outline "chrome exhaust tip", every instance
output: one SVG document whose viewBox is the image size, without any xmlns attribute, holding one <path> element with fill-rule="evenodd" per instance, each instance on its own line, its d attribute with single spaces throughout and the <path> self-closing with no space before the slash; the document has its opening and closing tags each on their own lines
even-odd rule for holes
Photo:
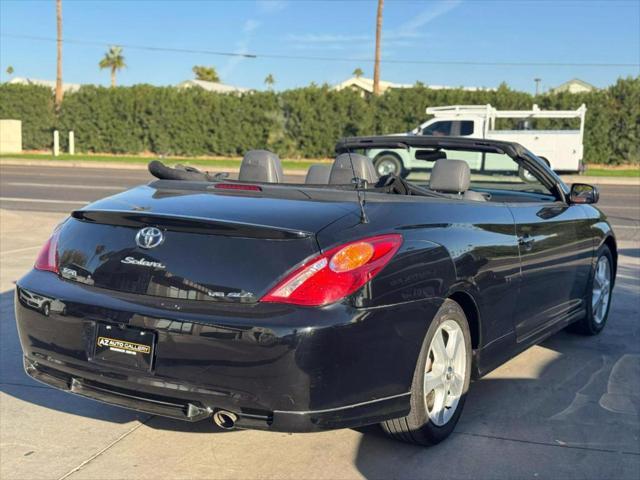
<svg viewBox="0 0 640 480">
<path fill-rule="evenodd" d="M 213 415 L 213 422 L 220 428 L 226 430 L 230 430 L 234 429 L 236 421 L 238 420 L 238 416 L 235 413 L 223 410 L 217 410 Z"/>
</svg>

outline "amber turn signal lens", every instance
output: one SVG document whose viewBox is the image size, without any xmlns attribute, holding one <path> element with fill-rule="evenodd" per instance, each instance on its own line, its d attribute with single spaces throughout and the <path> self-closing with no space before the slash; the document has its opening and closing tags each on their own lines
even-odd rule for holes
<svg viewBox="0 0 640 480">
<path fill-rule="evenodd" d="M 331 259 L 330 264 L 331 271 L 338 273 L 351 271 L 364 265 L 371 259 L 374 254 L 374 246 L 367 242 L 359 242 L 347 246 L 338 251 Z"/>
</svg>

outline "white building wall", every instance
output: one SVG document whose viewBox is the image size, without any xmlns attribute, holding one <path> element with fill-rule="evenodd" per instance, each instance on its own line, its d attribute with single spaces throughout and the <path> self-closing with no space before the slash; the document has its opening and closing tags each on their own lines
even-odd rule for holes
<svg viewBox="0 0 640 480">
<path fill-rule="evenodd" d="M 22 122 L 19 120 L 10 120 L 4 119 L 0 121 L 0 153 L 22 153 Z"/>
</svg>

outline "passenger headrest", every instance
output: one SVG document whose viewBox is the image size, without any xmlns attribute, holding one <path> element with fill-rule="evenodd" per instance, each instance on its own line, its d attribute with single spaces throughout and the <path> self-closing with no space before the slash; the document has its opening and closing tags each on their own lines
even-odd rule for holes
<svg viewBox="0 0 640 480">
<path fill-rule="evenodd" d="M 249 150 L 245 155 L 242 161 L 238 178 L 241 181 L 248 181 L 274 183 L 279 183 L 284 180 L 284 176 L 280 159 L 275 153 L 265 150 Z"/>
<path fill-rule="evenodd" d="M 370 183 L 374 184 L 378 181 L 378 177 L 371 159 L 363 155 L 352 153 L 350 154 L 344 153 L 337 156 L 331 168 L 328 184 L 351 184 L 354 177 L 354 170 L 356 177 L 363 179 Z"/>
<path fill-rule="evenodd" d="M 306 175 L 305 182 L 307 184 L 328 184 L 331 170 L 331 165 L 315 164 L 310 166 Z"/>
<path fill-rule="evenodd" d="M 470 169 L 468 163 L 462 160 L 447 159 L 443 159 L 435 162 L 430 178 L 429 187 L 432 190 L 445 193 L 463 193 L 469 188 L 470 182 Z"/>
</svg>

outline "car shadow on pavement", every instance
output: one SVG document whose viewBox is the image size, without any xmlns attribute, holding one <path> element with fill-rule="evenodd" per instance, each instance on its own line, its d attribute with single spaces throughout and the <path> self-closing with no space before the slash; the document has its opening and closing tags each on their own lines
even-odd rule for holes
<svg viewBox="0 0 640 480">
<path fill-rule="evenodd" d="M 207 420 L 192 423 L 149 415 L 102 403 L 64 392 L 35 381 L 24 372 L 22 361 L 22 353 L 15 321 L 14 310 L 14 290 L 9 290 L 0 295 L 0 391 L 5 394 L 32 404 L 66 413 L 114 423 L 126 423 L 138 420 L 153 428 L 172 431 L 181 431 L 193 433 L 228 433 Z"/>
<path fill-rule="evenodd" d="M 358 429 L 362 433 L 353 462 L 365 478 L 412 478 L 429 476 L 487 478 L 532 476 L 534 471 L 548 477 L 596 476 L 599 466 L 590 460 L 581 464 L 576 452 L 584 456 L 592 450 L 603 455 L 618 455 L 621 459 L 613 470 L 602 471 L 601 478 L 625 477 L 627 472 L 615 468 L 627 468 L 630 462 L 639 463 L 640 451 L 637 442 L 640 418 L 640 342 L 629 340 L 640 337 L 637 321 L 638 307 L 633 305 L 639 291 L 634 285 L 627 281 L 617 284 L 609 328 L 597 337 L 585 337 L 564 332 L 558 333 L 540 345 L 527 350 L 492 374 L 472 384 L 461 420 L 451 438 L 436 447 L 423 448 L 390 440 L 375 426 Z M 154 429 L 194 433 L 226 433 L 207 421 L 191 423 L 140 414 L 61 392 L 33 381 L 23 372 L 21 351 L 13 311 L 13 290 L 0 294 L 0 388 L 3 393 L 28 403 L 74 415 L 118 423 L 141 421 Z M 637 274 L 637 268 L 622 267 L 619 272 L 623 278 Z M 513 460 L 512 455 L 523 453 L 517 448 L 536 452 L 523 459 Z M 558 464 L 566 469 L 558 471 Z"/>
<path fill-rule="evenodd" d="M 640 325 L 633 318 L 625 315 L 630 295 L 638 295 L 638 290 L 624 286 L 614 303 L 609 328 L 599 336 L 589 337 L 562 331 L 540 344 L 527 350 L 487 376 L 471 384 L 462 416 L 452 436 L 439 445 L 423 447 L 402 443 L 388 438 L 377 425 L 358 430 L 363 433 L 354 461 L 364 478 L 475 478 L 479 479 L 522 478 L 636 478 L 640 470 L 640 444 L 636 441 L 640 430 L 640 342 L 629 340 L 640 338 Z M 627 297 L 623 307 L 621 297 Z"/>
<path fill-rule="evenodd" d="M 451 437 L 442 443 L 431 447 L 423 447 L 400 442 L 387 437 L 377 425 L 358 430 L 363 434 L 360 440 L 354 462 L 361 474 L 367 479 L 458 478 L 492 479 L 531 478 L 636 478 L 640 468 L 640 446 L 637 442 L 637 435 L 640 430 L 640 400 L 637 374 L 640 369 L 640 353 L 611 355 L 595 351 L 592 360 L 583 354 L 574 359 L 574 342 L 566 332 L 561 334 L 537 348 L 557 348 L 558 357 L 543 368 L 538 378 L 486 378 L 472 383 L 460 421 Z"/>
</svg>

